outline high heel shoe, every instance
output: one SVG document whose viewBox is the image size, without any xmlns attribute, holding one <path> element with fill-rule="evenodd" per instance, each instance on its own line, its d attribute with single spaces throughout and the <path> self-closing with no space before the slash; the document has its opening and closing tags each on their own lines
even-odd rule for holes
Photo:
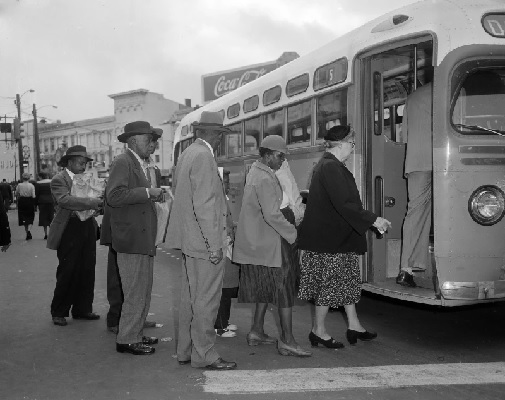
<svg viewBox="0 0 505 400">
<path fill-rule="evenodd" d="M 330 337 L 330 339 L 325 340 L 320 337 L 316 335 L 311 331 L 309 335 L 309 340 L 311 344 L 312 347 L 318 347 L 318 344 L 321 344 L 328 348 L 337 349 L 343 348 L 344 347 L 343 343 L 337 341 L 332 337 Z"/>
<path fill-rule="evenodd" d="M 273 344 L 277 343 L 277 339 L 276 339 L 265 334 L 261 336 L 255 333 L 251 332 L 249 332 L 246 337 L 247 342 L 249 346 L 257 346 L 261 344 Z"/>
<path fill-rule="evenodd" d="M 357 331 L 348 329 L 346 333 L 346 336 L 348 341 L 351 345 L 355 345 L 357 343 L 357 339 L 359 339 L 362 341 L 369 341 L 374 339 L 377 337 L 377 333 L 373 332 L 367 332 L 369 331 L 361 332 Z"/>
<path fill-rule="evenodd" d="M 309 357 L 313 354 L 309 351 L 305 350 L 302 348 L 297 344 L 295 346 L 291 346 L 284 343 L 283 343 L 280 338 L 277 343 L 278 352 L 282 355 L 287 356 L 291 356 L 289 355 L 300 357 Z"/>
</svg>

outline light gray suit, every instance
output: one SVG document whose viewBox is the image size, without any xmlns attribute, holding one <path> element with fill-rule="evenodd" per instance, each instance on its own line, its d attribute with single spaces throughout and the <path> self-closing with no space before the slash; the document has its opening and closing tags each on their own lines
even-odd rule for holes
<svg viewBox="0 0 505 400">
<path fill-rule="evenodd" d="M 177 350 L 178 360 L 183 361 L 191 360 L 192 367 L 205 367 L 220 358 L 215 348 L 215 337 L 214 324 L 221 296 L 224 262 L 214 265 L 209 260 L 210 252 L 225 249 L 227 232 L 227 204 L 223 184 L 218 172 L 217 165 L 208 146 L 201 139 L 197 139 L 181 156 L 177 165 L 174 180 L 175 195 L 167 233 L 167 243 L 169 247 L 181 249 L 183 253 L 181 290 L 181 302 L 179 310 L 179 326 Z"/>
</svg>

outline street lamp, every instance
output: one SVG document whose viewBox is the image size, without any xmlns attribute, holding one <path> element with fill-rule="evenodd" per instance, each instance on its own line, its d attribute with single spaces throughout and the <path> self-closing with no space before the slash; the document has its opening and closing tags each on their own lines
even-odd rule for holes
<svg viewBox="0 0 505 400">
<path fill-rule="evenodd" d="M 38 129 L 37 113 L 37 109 L 35 104 L 33 104 L 33 109 L 32 113 L 34 118 L 34 125 L 33 123 L 34 131 L 34 136 L 33 134 L 34 142 L 34 154 L 35 152 L 34 167 L 35 175 L 38 176 L 40 169 L 41 162 L 40 161 L 40 149 Z M 45 107 L 51 107 L 55 109 L 59 108 L 58 107 L 54 105 L 45 105 L 40 107 L 39 106 L 39 110 Z"/>
<path fill-rule="evenodd" d="M 20 95 L 16 93 L 15 105 L 16 103 L 18 117 L 18 121 L 21 122 L 21 99 L 25 94 L 29 92 L 32 93 L 36 91 L 32 89 L 29 89 Z M 18 155 L 19 163 L 20 179 L 23 173 L 23 148 L 21 136 L 20 136 L 18 140 Z"/>
</svg>

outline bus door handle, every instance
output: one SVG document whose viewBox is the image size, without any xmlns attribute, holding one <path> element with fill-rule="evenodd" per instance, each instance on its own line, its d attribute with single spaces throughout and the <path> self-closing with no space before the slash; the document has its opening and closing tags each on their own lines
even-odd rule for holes
<svg viewBox="0 0 505 400">
<path fill-rule="evenodd" d="M 395 205 L 395 198 L 393 197 L 385 196 L 384 205 L 386 207 L 394 207 Z"/>
<path fill-rule="evenodd" d="M 375 212 L 379 217 L 383 217 L 384 213 L 384 181 L 382 177 L 380 176 L 376 176 L 375 179 Z"/>
</svg>

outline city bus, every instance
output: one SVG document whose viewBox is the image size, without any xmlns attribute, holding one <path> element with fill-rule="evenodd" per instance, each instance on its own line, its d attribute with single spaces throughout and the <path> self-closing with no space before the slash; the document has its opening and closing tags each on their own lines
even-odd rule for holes
<svg viewBox="0 0 505 400">
<path fill-rule="evenodd" d="M 368 251 L 361 259 L 363 290 L 397 299 L 439 306 L 455 306 L 505 300 L 505 288 L 505 171 L 505 3 L 501 0 L 428 0 L 415 3 L 386 14 L 188 114 L 177 127 L 174 143 L 174 162 L 194 139 L 192 125 L 204 110 L 221 112 L 232 133 L 226 135 L 216 155 L 218 165 L 228 171 L 230 183 L 229 200 L 234 219 L 238 221 L 246 173 L 258 156 L 258 145 L 265 136 L 275 134 L 285 137 L 289 149 L 288 160 L 301 192 L 307 194 L 309 174 L 323 153 L 323 136 L 333 125 L 350 124 L 357 134 L 355 152 L 345 164 L 355 177 L 365 207 L 392 222 L 392 229 L 383 235 L 368 233 Z M 394 279 L 399 274 L 403 221 L 407 207 L 407 185 L 403 171 L 406 145 L 402 131 L 402 118 L 405 101 L 408 95 L 429 82 L 433 84 L 432 132 L 433 184 L 432 232 L 429 250 L 432 265 L 424 271 L 414 272 L 417 288 L 399 286 Z"/>
</svg>

